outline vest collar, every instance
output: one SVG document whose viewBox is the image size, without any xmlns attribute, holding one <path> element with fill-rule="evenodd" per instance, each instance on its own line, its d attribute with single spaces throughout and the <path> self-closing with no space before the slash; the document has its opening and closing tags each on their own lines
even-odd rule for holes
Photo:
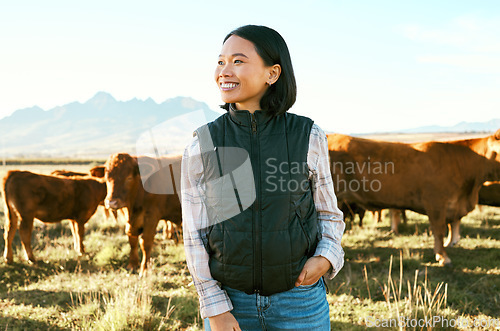
<svg viewBox="0 0 500 331">
<path fill-rule="evenodd" d="M 250 127 L 252 119 L 251 113 L 247 110 L 237 110 L 234 106 L 234 104 L 230 104 L 229 109 L 229 114 L 231 119 L 236 123 L 240 125 Z M 273 116 L 270 112 L 263 110 L 256 110 L 254 113 L 257 124 L 259 126 L 264 124 L 271 120 Z"/>
</svg>

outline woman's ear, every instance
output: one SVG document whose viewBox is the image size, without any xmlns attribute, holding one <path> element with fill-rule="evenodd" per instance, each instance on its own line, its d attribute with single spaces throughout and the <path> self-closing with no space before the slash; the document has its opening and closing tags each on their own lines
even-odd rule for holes
<svg viewBox="0 0 500 331">
<path fill-rule="evenodd" d="M 273 84 L 278 80 L 281 73 L 281 66 L 278 64 L 274 64 L 276 65 L 271 66 L 269 70 L 268 86 Z"/>
</svg>

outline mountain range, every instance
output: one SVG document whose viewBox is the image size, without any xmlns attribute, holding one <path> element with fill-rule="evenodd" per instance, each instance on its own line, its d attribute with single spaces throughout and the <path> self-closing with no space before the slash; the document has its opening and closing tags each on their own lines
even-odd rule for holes
<svg viewBox="0 0 500 331">
<path fill-rule="evenodd" d="M 192 136 L 192 131 L 203 124 L 216 118 L 222 113 L 211 110 L 206 104 L 187 97 L 178 97 L 169 99 L 159 104 L 150 98 L 145 100 L 134 99 L 127 101 L 117 101 L 107 92 L 99 92 L 85 103 L 74 102 L 45 111 L 38 106 L 17 110 L 11 115 L 0 120 L 0 156 L 9 158 L 30 157 L 70 157 L 92 159 L 106 159 L 111 153 L 122 152 L 140 155 L 144 151 L 154 154 L 175 151 L 179 153 Z M 398 130 L 399 133 L 460 132 L 493 132 L 500 128 L 500 119 L 493 119 L 486 122 L 462 122 L 450 127 L 436 126 L 428 126 L 405 130 Z"/>
<path fill-rule="evenodd" d="M 178 97 L 167 100 L 159 104 L 150 98 L 146 100 L 133 99 L 128 101 L 117 101 L 109 93 L 99 92 L 85 103 L 74 102 L 45 111 L 39 107 L 35 107 L 18 110 L 11 115 L 0 120 L 0 153 L 9 158 L 14 157 L 67 157 L 90 158 L 107 158 L 111 153 L 124 152 L 135 154 L 135 148 L 138 140 L 144 133 L 161 124 L 178 118 L 182 118 L 184 126 L 192 130 L 201 125 L 216 118 L 221 114 L 210 109 L 206 104 L 187 97 Z M 190 124 L 186 125 L 186 115 Z M 192 131 L 187 136 L 192 138 Z"/>
</svg>

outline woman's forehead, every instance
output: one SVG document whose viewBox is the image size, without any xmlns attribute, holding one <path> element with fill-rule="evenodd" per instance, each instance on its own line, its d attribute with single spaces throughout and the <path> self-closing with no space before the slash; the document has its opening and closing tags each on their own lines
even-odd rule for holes
<svg viewBox="0 0 500 331">
<path fill-rule="evenodd" d="M 228 57 L 229 56 L 242 55 L 248 57 L 257 55 L 254 44 L 251 42 L 245 39 L 235 35 L 231 35 L 225 42 L 222 47 L 220 56 Z"/>
</svg>

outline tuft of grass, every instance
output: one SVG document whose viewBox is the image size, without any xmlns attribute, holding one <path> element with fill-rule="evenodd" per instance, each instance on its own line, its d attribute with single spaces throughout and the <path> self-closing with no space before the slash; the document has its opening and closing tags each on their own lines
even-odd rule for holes
<svg viewBox="0 0 500 331">
<path fill-rule="evenodd" d="M 79 294 L 76 306 L 80 314 L 86 313 L 86 317 L 82 322 L 82 330 L 161 330 L 166 328 L 166 323 L 175 307 L 170 306 L 170 300 L 165 316 L 155 310 L 152 304 L 152 298 L 150 289 L 146 281 L 133 284 L 128 284 L 114 289 L 113 292 L 92 292 L 88 294 Z"/>
<path fill-rule="evenodd" d="M 425 268 L 425 275 L 423 283 L 418 281 L 419 275 L 419 269 L 415 270 L 415 274 L 413 284 L 408 279 L 405 285 L 403 278 L 403 274 L 402 251 L 400 257 L 399 280 L 394 280 L 392 276 L 392 266 L 393 260 L 391 255 L 390 263 L 387 282 L 383 286 L 383 292 L 388 311 L 388 318 L 394 318 L 398 321 L 405 318 L 426 320 L 433 320 L 434 316 L 441 316 L 449 318 L 450 313 L 447 309 L 447 299 L 448 283 L 439 282 L 433 290 L 427 277 L 427 268 Z M 412 329 L 400 326 L 399 329 Z"/>
</svg>

